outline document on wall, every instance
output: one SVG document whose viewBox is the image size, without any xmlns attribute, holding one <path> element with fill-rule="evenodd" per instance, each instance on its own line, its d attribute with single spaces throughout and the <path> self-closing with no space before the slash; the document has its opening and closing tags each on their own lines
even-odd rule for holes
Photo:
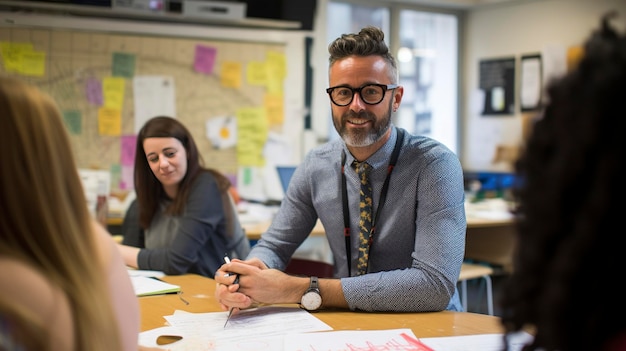
<svg viewBox="0 0 626 351">
<path fill-rule="evenodd" d="M 138 75 L 133 77 L 134 110 L 134 132 L 137 134 L 146 121 L 152 117 L 162 115 L 174 117 L 177 116 L 176 103 L 176 92 L 174 78 L 169 76 L 140 76 Z"/>
<path fill-rule="evenodd" d="M 198 351 L 223 351 L 244 350 L 267 351 L 281 351 L 284 347 L 285 335 L 289 334 L 333 330 L 330 326 L 320 320 L 312 314 L 298 307 L 266 306 L 253 309 L 240 311 L 232 315 L 226 324 L 228 312 L 194 313 L 188 313 L 179 311 L 169 316 L 164 316 L 170 326 L 157 328 L 140 333 L 139 338 L 139 345 L 149 347 L 163 347 L 173 351 L 189 350 Z M 157 338 L 164 335 L 183 337 L 176 342 L 166 345 L 157 345 Z"/>
</svg>

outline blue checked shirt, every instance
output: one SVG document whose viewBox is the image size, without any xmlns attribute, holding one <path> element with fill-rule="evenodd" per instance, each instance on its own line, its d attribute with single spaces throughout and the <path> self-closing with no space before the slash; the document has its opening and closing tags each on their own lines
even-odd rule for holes
<svg viewBox="0 0 626 351">
<path fill-rule="evenodd" d="M 354 160 L 342 140 L 333 141 L 311 150 L 295 171 L 281 206 L 271 225 L 251 251 L 248 257 L 257 257 L 270 267 L 283 270 L 294 252 L 307 237 L 319 218 L 324 226 L 328 242 L 333 254 L 335 277 L 340 278 L 344 295 L 351 310 L 418 312 L 448 310 L 463 311 L 456 287 L 464 255 L 466 224 L 464 205 L 463 173 L 458 157 L 444 145 L 430 138 L 405 134 L 400 155 L 391 177 L 385 205 L 379 216 L 369 258 L 368 274 L 356 277 L 359 231 L 359 180 L 353 167 L 349 166 Z M 377 211 L 381 191 L 398 132 L 393 126 L 392 134 L 387 143 L 366 161 L 373 167 L 369 177 L 373 187 L 374 211 Z M 341 152 L 346 151 L 346 176 L 351 228 L 351 256 L 346 258 L 343 210 L 341 190 Z M 347 258 L 351 260 L 351 275 L 348 274 Z"/>
</svg>

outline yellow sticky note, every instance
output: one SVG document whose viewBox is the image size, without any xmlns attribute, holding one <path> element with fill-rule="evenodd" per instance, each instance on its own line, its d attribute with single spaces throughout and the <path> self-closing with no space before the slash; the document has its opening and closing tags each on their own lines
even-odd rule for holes
<svg viewBox="0 0 626 351">
<path fill-rule="evenodd" d="M 269 75 L 277 79 L 282 80 L 286 77 L 287 73 L 286 66 L 286 54 L 274 51 L 269 51 L 266 56 L 268 68 Z"/>
<path fill-rule="evenodd" d="M 103 107 L 98 110 L 98 129 L 100 135 L 117 136 L 121 136 L 121 111 L 118 109 Z"/>
<path fill-rule="evenodd" d="M 584 55 L 584 48 L 581 46 L 572 46 L 567 49 L 566 59 L 567 65 L 567 70 L 570 72 L 574 70 Z"/>
<path fill-rule="evenodd" d="M 254 61 L 247 64 L 247 82 L 251 85 L 257 85 L 266 86 L 268 79 L 268 67 L 265 62 Z"/>
<path fill-rule="evenodd" d="M 121 110 L 123 105 L 125 90 L 125 79 L 117 77 L 107 77 L 103 79 L 102 85 L 104 101 L 104 106 L 108 108 L 116 109 Z"/>
<path fill-rule="evenodd" d="M 221 85 L 224 87 L 233 88 L 237 89 L 241 87 L 242 67 L 241 63 L 229 61 L 231 62 L 226 62 L 222 63 L 221 68 Z"/>
<path fill-rule="evenodd" d="M 263 148 L 267 140 L 268 134 L 268 125 L 266 116 L 266 112 L 264 108 L 243 108 L 236 111 L 237 121 L 237 133 L 238 137 L 237 150 L 237 161 L 240 166 L 264 166 L 265 162 L 262 153 Z"/>
<path fill-rule="evenodd" d="M 22 68 L 22 52 L 29 52 L 33 50 L 32 43 L 22 43 L 0 42 L 0 53 L 2 56 L 4 67 L 7 72 L 20 73 Z"/>
<path fill-rule="evenodd" d="M 24 74 L 24 75 L 40 77 L 44 76 L 45 72 L 46 53 L 41 51 L 25 51 L 21 53 L 21 66 L 20 73 Z"/>
<path fill-rule="evenodd" d="M 284 112 L 283 95 L 265 94 L 264 100 L 268 122 L 271 125 L 282 125 L 284 121 Z"/>
<path fill-rule="evenodd" d="M 266 56 L 267 58 L 266 62 L 267 70 L 267 91 L 273 94 L 282 94 L 283 90 L 283 82 L 286 76 L 286 56 L 282 53 L 273 51 L 269 51 Z"/>
</svg>

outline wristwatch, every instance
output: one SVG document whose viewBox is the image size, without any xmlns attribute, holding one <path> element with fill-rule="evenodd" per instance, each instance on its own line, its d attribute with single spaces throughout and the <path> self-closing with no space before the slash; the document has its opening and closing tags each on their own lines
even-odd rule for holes
<svg viewBox="0 0 626 351">
<path fill-rule="evenodd" d="M 310 285 L 306 292 L 302 296 L 300 304 L 303 308 L 309 311 L 314 311 L 320 308 L 322 304 L 322 298 L 320 293 L 318 281 L 318 277 L 312 276 L 310 279 Z"/>
</svg>

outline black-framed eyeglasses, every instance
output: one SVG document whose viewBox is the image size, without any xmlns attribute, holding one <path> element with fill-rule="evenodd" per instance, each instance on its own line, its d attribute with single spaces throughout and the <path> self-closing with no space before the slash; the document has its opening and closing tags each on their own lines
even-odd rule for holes
<svg viewBox="0 0 626 351">
<path fill-rule="evenodd" d="M 398 88 L 398 85 L 394 84 L 367 84 L 357 88 L 353 88 L 348 86 L 339 86 L 327 88 L 326 91 L 328 93 L 331 100 L 336 106 L 348 106 L 353 100 L 355 92 L 358 92 L 361 99 L 364 103 L 371 105 L 379 104 L 384 98 L 387 91 Z"/>
</svg>

